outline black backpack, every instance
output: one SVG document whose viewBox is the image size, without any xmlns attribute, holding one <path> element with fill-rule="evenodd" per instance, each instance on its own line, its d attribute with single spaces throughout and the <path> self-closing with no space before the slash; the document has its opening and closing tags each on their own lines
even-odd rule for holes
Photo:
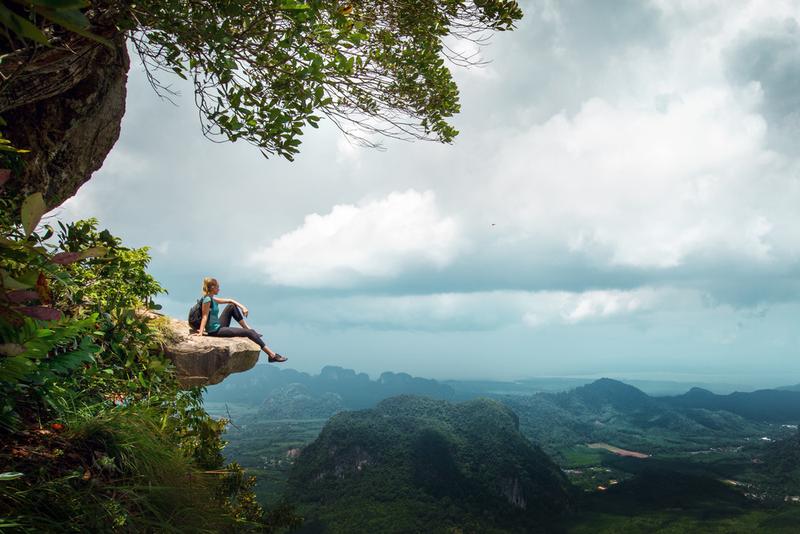
<svg viewBox="0 0 800 534">
<path fill-rule="evenodd" d="M 202 304 L 203 298 L 201 298 L 190 308 L 188 316 L 188 323 L 192 329 L 199 330 L 202 320 Z"/>
</svg>

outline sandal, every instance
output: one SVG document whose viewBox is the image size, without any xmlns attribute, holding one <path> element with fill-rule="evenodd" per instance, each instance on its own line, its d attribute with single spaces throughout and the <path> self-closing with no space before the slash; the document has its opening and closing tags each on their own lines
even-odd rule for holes
<svg viewBox="0 0 800 534">
<path fill-rule="evenodd" d="M 287 361 L 287 358 L 277 353 L 276 353 L 274 357 L 268 357 L 268 362 L 273 363 L 281 363 Z"/>
</svg>

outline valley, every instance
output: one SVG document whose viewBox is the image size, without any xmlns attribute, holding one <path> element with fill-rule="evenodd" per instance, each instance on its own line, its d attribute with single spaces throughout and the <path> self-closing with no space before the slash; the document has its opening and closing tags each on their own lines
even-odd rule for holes
<svg viewBox="0 0 800 534">
<path fill-rule="evenodd" d="M 508 463 L 508 452 L 480 446 L 470 449 L 479 434 L 465 437 L 446 425 L 463 425 L 487 406 L 473 405 L 438 384 L 407 376 L 385 388 L 374 382 L 370 387 L 377 408 L 362 408 L 365 398 L 350 389 L 348 399 L 337 393 L 350 387 L 330 379 L 322 387 L 320 377 L 309 377 L 305 382 L 286 384 L 278 371 L 271 371 L 256 388 L 265 393 L 260 403 L 242 402 L 240 388 L 238 402 L 227 404 L 217 397 L 205 406 L 212 413 L 234 420 L 227 432 L 226 458 L 237 461 L 258 479 L 256 494 L 266 507 L 289 501 L 309 519 L 301 532 L 359 531 L 359 519 L 346 510 L 373 509 L 372 523 L 387 532 L 414 532 L 410 517 L 423 517 L 431 524 L 472 532 L 523 532 L 533 527 L 555 532 L 683 532 L 750 532 L 768 527 L 768 532 L 788 532 L 800 519 L 800 462 L 800 441 L 796 426 L 800 412 L 783 411 L 786 417 L 776 418 L 772 403 L 788 400 L 763 394 L 736 394 L 737 413 L 690 402 L 697 394 L 654 398 L 623 382 L 604 378 L 564 391 L 511 395 L 479 391 L 473 397 L 490 399 L 505 410 L 523 442 L 539 447 L 544 458 L 549 458 L 565 482 L 561 514 L 538 515 L 528 511 L 503 524 L 497 518 L 509 516 L 502 507 L 525 500 L 524 491 L 508 489 L 492 507 L 486 497 L 474 499 L 504 477 L 498 475 L 477 481 L 464 479 L 469 467 Z M 430 486 L 414 477 L 414 451 L 421 448 L 445 454 L 430 465 L 451 465 Z M 315 492 L 307 490 L 328 468 L 335 478 Z M 432 391 L 449 400 L 423 400 L 415 387 Z M 398 459 L 387 463 L 375 462 L 376 455 Z M 346 382 L 358 374 L 336 372 Z M 498 418 L 493 416 L 480 423 L 482 430 Z M 702 402 L 721 402 L 709 392 Z M 414 450 L 415 439 L 428 445 Z M 477 502 L 486 509 L 474 516 Z M 470 461 L 461 465 L 457 451 Z M 344 464 L 331 460 L 343 454 Z M 320 447 L 333 453 L 320 455 Z M 399 444 L 410 439 L 406 450 Z"/>
</svg>

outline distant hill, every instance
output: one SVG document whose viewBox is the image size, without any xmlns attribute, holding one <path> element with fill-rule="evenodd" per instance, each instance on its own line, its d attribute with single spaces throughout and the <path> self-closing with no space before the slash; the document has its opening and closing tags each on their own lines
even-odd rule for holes
<svg viewBox="0 0 800 534">
<path fill-rule="evenodd" d="M 711 438 L 719 445 L 720 440 L 734 442 L 742 438 L 764 432 L 765 426 L 761 423 L 750 421 L 739 415 L 724 410 L 674 405 L 662 398 L 651 397 L 634 387 L 616 380 L 604 378 L 564 393 L 543 393 L 527 396 L 503 396 L 502 401 L 518 414 L 524 434 L 551 454 L 555 454 L 567 445 L 594 442 L 607 442 L 623 448 L 629 448 L 648 454 L 672 450 L 676 447 L 702 449 Z"/>
<path fill-rule="evenodd" d="M 795 423 L 800 422 L 800 391 L 786 389 L 780 390 L 760 390 L 747 393 L 737 392 L 726 395 L 717 395 L 702 388 L 693 388 L 684 395 L 661 398 L 662 402 L 677 408 L 697 408 L 709 410 L 722 410 L 739 415 L 750 420 L 777 423 Z"/>
<path fill-rule="evenodd" d="M 283 369 L 270 365 L 258 365 L 246 373 L 230 375 L 223 383 L 208 388 L 204 397 L 206 401 L 248 404 L 255 406 L 261 406 L 273 392 L 294 384 L 304 387 L 310 396 L 319 397 L 326 394 L 339 395 L 343 408 L 352 410 L 372 407 L 383 399 L 393 396 L 404 394 L 416 395 L 448 400 L 453 398 L 454 392 L 452 388 L 434 380 L 414 377 L 405 373 L 384 372 L 376 381 L 371 380 L 367 374 L 335 366 L 325 366 L 317 376 L 288 369 Z"/>
<path fill-rule="evenodd" d="M 657 408 L 657 402 L 635 387 L 613 379 L 602 378 L 589 384 L 576 388 L 571 391 L 554 395 L 555 401 L 565 407 L 578 407 L 583 408 L 587 407 L 610 406 L 623 413 L 642 412 L 650 412 Z"/>
<path fill-rule="evenodd" d="M 290 475 L 287 493 L 288 500 L 299 505 L 308 518 L 304 532 L 531 532 L 572 508 L 572 488 L 560 470 L 539 448 L 534 446 L 520 434 L 516 415 L 500 403 L 484 399 L 457 404 L 416 397 L 402 396 L 384 400 L 375 409 L 341 413 L 331 418 L 316 441 L 304 449 Z"/>
</svg>

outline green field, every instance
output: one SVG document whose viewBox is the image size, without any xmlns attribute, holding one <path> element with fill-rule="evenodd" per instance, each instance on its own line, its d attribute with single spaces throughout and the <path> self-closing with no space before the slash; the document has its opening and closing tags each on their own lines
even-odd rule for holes
<svg viewBox="0 0 800 534">
<path fill-rule="evenodd" d="M 293 458 L 289 457 L 288 452 L 293 449 L 299 449 L 316 439 L 328 419 L 262 420 L 254 417 L 242 416 L 229 427 L 225 435 L 228 445 L 223 449 L 227 461 L 236 461 L 246 469 L 247 473 L 257 477 L 256 494 L 260 502 L 266 506 L 270 506 L 280 500 L 283 494 L 290 469 L 294 462 Z"/>
</svg>

